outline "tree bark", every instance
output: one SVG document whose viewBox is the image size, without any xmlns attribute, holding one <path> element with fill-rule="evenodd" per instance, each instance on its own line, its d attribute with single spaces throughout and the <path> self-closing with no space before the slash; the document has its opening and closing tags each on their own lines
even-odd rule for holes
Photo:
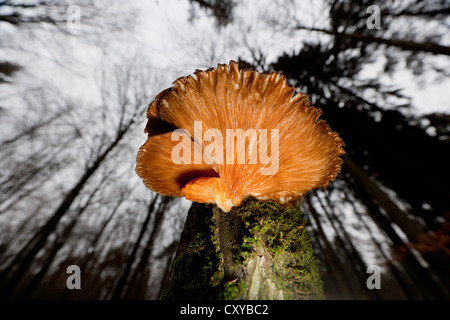
<svg viewBox="0 0 450 320">
<path fill-rule="evenodd" d="M 250 198 L 244 201 L 242 205 L 226 213 L 215 206 L 193 203 L 188 215 L 170 273 L 160 297 L 162 299 L 288 299 L 324 299 L 321 277 L 318 267 L 318 261 L 314 255 L 310 240 L 306 232 L 302 213 L 298 207 L 286 207 L 270 202 L 263 202 Z"/>
</svg>

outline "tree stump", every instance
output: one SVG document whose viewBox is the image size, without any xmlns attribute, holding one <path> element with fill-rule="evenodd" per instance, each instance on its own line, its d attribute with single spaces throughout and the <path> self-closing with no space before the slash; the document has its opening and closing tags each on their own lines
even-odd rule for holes
<svg viewBox="0 0 450 320">
<path fill-rule="evenodd" d="M 165 299 L 194 299 L 198 300 L 221 299 L 324 299 L 324 294 L 317 259 L 314 255 L 310 240 L 306 232 L 302 213 L 298 207 L 287 207 L 271 202 L 264 202 L 248 197 L 241 206 L 233 208 L 230 212 L 225 212 L 213 205 L 193 203 L 188 215 L 171 269 L 160 298 Z"/>
</svg>

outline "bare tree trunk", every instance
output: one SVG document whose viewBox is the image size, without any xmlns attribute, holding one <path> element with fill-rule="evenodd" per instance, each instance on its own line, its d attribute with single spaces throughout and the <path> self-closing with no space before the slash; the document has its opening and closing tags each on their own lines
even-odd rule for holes
<svg viewBox="0 0 450 320">
<path fill-rule="evenodd" d="M 317 261 L 304 225 L 303 215 L 298 207 L 290 208 L 269 202 L 262 202 L 249 198 L 240 206 L 227 213 L 214 206 L 194 203 L 190 209 L 170 273 L 161 295 L 161 299 L 324 299 L 322 283 Z"/>
<path fill-rule="evenodd" d="M 132 266 L 135 261 L 137 254 L 138 250 L 140 246 L 145 233 L 149 225 L 152 214 L 154 212 L 155 206 L 160 196 L 156 194 L 149 205 L 147 213 L 145 220 L 142 225 L 138 238 L 134 244 L 133 249 L 127 261 L 127 263 L 120 277 L 113 294 L 112 299 L 116 300 L 120 299 L 123 293 L 127 283 L 127 279 L 129 278 Z"/>
<path fill-rule="evenodd" d="M 408 41 L 395 39 L 387 39 L 365 34 L 357 33 L 347 33 L 323 29 L 310 27 L 298 26 L 295 29 L 312 31 L 319 32 L 339 37 L 367 43 L 373 43 L 384 44 L 389 46 L 393 46 L 399 48 L 403 50 L 414 51 L 419 51 L 450 56 L 450 47 L 436 44 L 434 43 L 420 43 L 412 41 Z"/>
<path fill-rule="evenodd" d="M 128 280 L 127 288 L 122 295 L 120 299 L 138 299 L 141 297 L 146 297 L 148 286 L 146 280 L 150 275 L 149 271 L 146 273 L 156 238 L 160 231 L 161 230 L 164 214 L 171 202 L 174 198 L 166 196 L 162 196 L 157 208 L 154 213 L 155 217 L 152 223 L 153 227 L 148 237 L 147 241 L 143 247 L 143 251 L 140 256 L 140 260 L 134 271 L 130 276 Z M 174 252 L 170 256 L 171 258 Z"/>
</svg>

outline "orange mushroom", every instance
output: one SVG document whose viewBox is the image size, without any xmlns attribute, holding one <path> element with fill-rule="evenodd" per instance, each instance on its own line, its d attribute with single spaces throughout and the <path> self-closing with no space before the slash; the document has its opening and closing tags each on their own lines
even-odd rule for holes
<svg viewBox="0 0 450 320">
<path fill-rule="evenodd" d="M 335 179 L 341 168 L 342 160 L 339 156 L 345 153 L 342 148 L 344 144 L 337 134 L 322 120 L 318 121 L 321 110 L 310 106 L 308 95 L 301 93 L 294 94 L 295 89 L 287 84 L 284 76 L 278 73 L 263 74 L 253 70 L 239 70 L 237 62 L 231 61 L 229 65 L 220 65 L 205 71 L 197 70 L 194 75 L 177 79 L 172 87 L 161 92 L 150 105 L 147 112 L 148 122 L 145 130 L 148 134 L 148 139 L 138 152 L 136 171 L 148 188 L 163 195 L 185 198 L 189 200 L 204 203 L 214 203 L 227 213 L 234 206 L 238 206 L 245 197 L 250 195 L 262 200 L 270 200 L 280 203 L 293 202 L 313 189 L 326 186 Z"/>
</svg>

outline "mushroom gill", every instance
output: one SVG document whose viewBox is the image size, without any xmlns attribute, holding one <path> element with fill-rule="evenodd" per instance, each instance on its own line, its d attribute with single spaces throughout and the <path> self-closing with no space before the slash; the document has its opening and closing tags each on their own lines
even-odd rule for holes
<svg viewBox="0 0 450 320">
<path fill-rule="evenodd" d="M 231 61 L 229 65 L 220 65 L 205 71 L 197 70 L 194 75 L 177 79 L 172 87 L 161 92 L 150 105 L 147 114 L 148 122 L 145 130 L 148 134 L 148 139 L 138 152 L 136 171 L 148 188 L 163 195 L 185 198 L 197 202 L 214 203 L 226 212 L 240 204 L 244 197 L 251 195 L 261 200 L 271 200 L 280 203 L 292 202 L 313 189 L 326 186 L 335 179 L 341 168 L 344 142 L 329 127 L 324 120 L 317 121 L 322 111 L 311 106 L 307 95 L 300 93 L 295 94 L 295 88 L 288 85 L 284 76 L 278 73 L 263 74 L 253 70 L 239 70 L 237 62 Z"/>
</svg>

